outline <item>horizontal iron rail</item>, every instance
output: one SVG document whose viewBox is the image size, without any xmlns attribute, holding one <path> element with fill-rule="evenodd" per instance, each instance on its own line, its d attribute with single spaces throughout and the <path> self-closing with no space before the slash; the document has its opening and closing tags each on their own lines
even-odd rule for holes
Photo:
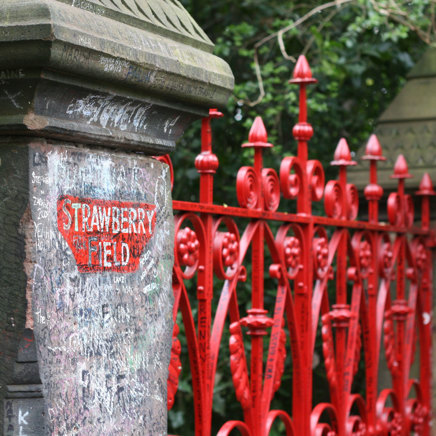
<svg viewBox="0 0 436 436">
<path fill-rule="evenodd" d="M 327 217 L 312 215 L 308 216 L 297 214 L 282 212 L 275 212 L 243 208 L 239 207 L 182 201 L 178 200 L 173 200 L 173 210 L 178 211 L 197 213 L 202 213 L 251 219 L 259 219 L 271 221 L 295 223 L 305 224 L 312 223 L 325 226 L 342 227 L 353 229 L 364 230 L 403 234 L 422 235 L 430 235 L 429 230 L 424 230 L 416 226 L 410 228 L 406 228 L 401 226 L 393 226 L 387 223 L 380 222 L 373 224 L 366 221 L 360 221 L 341 219 L 336 219 Z"/>
</svg>

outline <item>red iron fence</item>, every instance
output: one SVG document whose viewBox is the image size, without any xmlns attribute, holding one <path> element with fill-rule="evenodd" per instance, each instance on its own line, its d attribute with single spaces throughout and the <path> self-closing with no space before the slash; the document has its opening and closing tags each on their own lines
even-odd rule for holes
<svg viewBox="0 0 436 436">
<path fill-rule="evenodd" d="M 195 435 L 210 436 L 214 385 L 220 348 L 229 346 L 230 366 L 235 394 L 244 414 L 241 420 L 229 419 L 218 432 L 219 436 L 239 433 L 244 436 L 267 436 L 275 420 L 283 421 L 286 435 L 387 435 L 430 434 L 430 422 L 432 266 L 431 251 L 433 236 L 429 226 L 429 200 L 435 193 L 428 175 L 424 175 L 417 195 L 421 196 L 421 222 L 414 226 L 414 201 L 405 192 L 405 181 L 410 175 L 404 158 L 399 155 L 392 177 L 399 179 L 397 192 L 390 194 L 387 203 L 388 224 L 379 222 L 378 207 L 384 190 L 377 182 L 377 162 L 384 159 L 376 136 L 369 138 L 364 158 L 370 163 L 369 183 L 363 192 L 368 204 L 368 221 L 357 220 L 359 202 L 357 188 L 347 182 L 347 167 L 354 164 L 345 138 L 339 141 L 332 164 L 339 168 L 339 178 L 326 183 L 321 162 L 308 159 L 308 144 L 314 131 L 307 121 L 306 87 L 315 81 L 305 58 L 300 56 L 291 82 L 300 86 L 300 119 L 292 130 L 298 145 L 298 156 L 283 158 L 279 172 L 263 166 L 263 153 L 268 151 L 267 133 L 260 117 L 256 118 L 244 147 L 254 148 L 254 163 L 239 170 L 236 181 L 238 208 L 214 204 L 213 193 L 214 175 L 220 162 L 212 150 L 211 119 L 222 115 L 214 109 L 202 123 L 202 149 L 194 163 L 200 175 L 200 202 L 174 201 L 175 218 L 174 317 L 181 311 L 187 342 L 194 397 Z M 314 346 L 319 325 L 321 330 L 323 360 L 329 387 L 330 401 L 320 403 L 312 397 Z M 180 355 L 179 326 L 175 325 L 168 386 L 168 408 L 172 407 L 179 383 Z M 279 389 L 292 391 L 292 406 L 283 410 L 271 410 L 272 399 Z M 265 307 L 264 296 L 266 270 L 276 287 L 274 307 Z M 385 360 L 391 376 L 391 388 L 378 390 L 380 360 Z M 248 297 L 238 292 L 243 281 L 251 284 L 251 308 L 242 314 L 240 302 Z M 353 391 L 353 382 L 362 360 L 364 368 L 365 395 Z M 185 282 L 196 279 L 196 307 L 193 313 Z M 287 355 L 292 357 L 292 385 L 282 383 Z M 324 202 L 325 216 L 312 215 L 312 202 Z M 296 199 L 297 214 L 286 213 L 286 200 Z M 411 368 L 417 353 L 419 380 L 411 377 Z M 222 343 L 224 329 L 229 329 L 230 343 Z M 214 296 L 218 301 L 216 308 L 211 304 Z"/>
</svg>

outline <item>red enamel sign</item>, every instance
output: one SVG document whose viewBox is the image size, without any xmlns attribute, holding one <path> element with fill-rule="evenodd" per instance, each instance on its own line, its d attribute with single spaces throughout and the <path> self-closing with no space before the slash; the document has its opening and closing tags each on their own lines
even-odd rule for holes
<svg viewBox="0 0 436 436">
<path fill-rule="evenodd" d="M 111 271 L 126 273 L 135 271 L 138 267 L 140 257 L 147 243 L 153 235 L 156 222 L 156 206 L 147 203 L 115 201 L 75 197 L 67 195 L 59 196 L 57 204 L 57 216 L 58 228 L 70 247 L 76 260 L 79 272 L 84 273 Z"/>
</svg>

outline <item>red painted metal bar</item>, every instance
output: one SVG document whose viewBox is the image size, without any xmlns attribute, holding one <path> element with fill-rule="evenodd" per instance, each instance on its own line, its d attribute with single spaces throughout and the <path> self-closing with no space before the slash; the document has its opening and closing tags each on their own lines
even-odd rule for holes
<svg viewBox="0 0 436 436">
<path fill-rule="evenodd" d="M 263 155 L 273 145 L 267 142 L 267 132 L 260 116 L 255 119 L 244 147 L 254 148 L 254 163 L 240 168 L 236 180 L 237 207 L 213 204 L 214 176 L 219 164 L 212 146 L 211 119 L 223 115 L 213 108 L 202 124 L 202 150 L 194 162 L 200 176 L 199 202 L 173 201 L 176 217 L 175 260 L 173 284 L 175 298 L 174 321 L 182 314 L 194 394 L 195 429 L 184 430 L 182 434 L 211 435 L 213 396 L 220 352 L 227 348 L 236 402 L 240 403 L 243 420 L 229 418 L 217 434 L 221 436 L 239 433 L 245 436 L 267 436 L 276 422 L 281 421 L 286 435 L 318 436 L 430 434 L 432 287 L 432 249 L 435 245 L 435 235 L 430 226 L 430 197 L 436 195 L 429 176 L 424 176 L 417 195 L 421 197 L 421 224 L 414 223 L 413 200 L 405 191 L 405 180 L 410 177 L 405 159 L 399 156 L 392 177 L 398 179 L 398 190 L 388 195 L 387 222 L 381 222 L 379 209 L 383 191 L 377 180 L 377 162 L 384 159 L 380 143 L 374 135 L 369 139 L 363 159 L 370 161 L 369 182 L 363 193 L 368 205 L 368 221 L 358 220 L 359 197 L 355 186 L 347 182 L 347 167 L 354 164 L 346 140 L 339 140 L 332 164 L 339 167 L 338 180 L 325 181 L 322 163 L 310 159 L 308 143 L 314 132 L 307 120 L 306 86 L 315 82 L 306 59 L 300 56 L 290 82 L 300 86 L 299 120 L 292 130 L 298 145 L 297 156 L 283 158 L 279 172 L 263 166 Z M 319 329 L 330 400 L 322 404 L 312 396 L 314 353 Z M 168 408 L 173 407 L 181 371 L 180 327 L 175 324 L 168 385 Z M 277 390 L 292 390 L 293 406 L 284 403 L 281 410 L 270 409 Z M 391 388 L 380 390 L 378 386 L 380 367 L 384 360 L 391 376 Z M 265 281 L 267 274 L 275 282 L 274 305 L 266 305 Z M 325 216 L 312 215 L 313 201 L 324 201 Z M 191 307 L 188 282 L 195 281 L 197 309 Z M 365 377 L 365 392 L 356 392 L 353 383 L 357 377 Z M 286 213 L 286 201 L 297 200 L 297 214 Z M 250 297 L 241 292 L 241 281 L 250 283 Z M 292 386 L 283 383 L 284 375 L 292 370 Z M 420 358 L 417 373 L 411 374 L 416 355 Z M 251 306 L 244 314 L 239 312 L 249 301 Z M 222 341 L 226 330 L 230 339 L 228 344 Z M 159 159 L 171 165 L 168 156 Z M 365 371 L 358 371 L 362 360 Z M 215 295 L 218 306 L 212 304 Z"/>
</svg>

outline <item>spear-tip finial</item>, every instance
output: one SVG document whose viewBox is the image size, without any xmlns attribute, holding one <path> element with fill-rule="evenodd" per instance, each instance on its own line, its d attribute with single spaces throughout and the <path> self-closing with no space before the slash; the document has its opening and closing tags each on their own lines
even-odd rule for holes
<svg viewBox="0 0 436 436">
<path fill-rule="evenodd" d="M 266 148 L 268 147 L 272 147 L 273 145 L 267 142 L 268 137 L 267 136 L 267 132 L 265 126 L 261 117 L 257 116 L 254 121 L 250 130 L 248 140 L 249 142 L 243 144 L 242 147 L 262 147 Z"/>
<path fill-rule="evenodd" d="M 305 56 L 304 55 L 300 55 L 295 66 L 293 73 L 293 78 L 288 83 L 315 83 L 318 81 L 312 77 L 312 73 L 309 65 Z"/>
<path fill-rule="evenodd" d="M 356 165 L 356 161 L 352 161 L 351 155 L 348 144 L 345 138 L 341 138 L 336 148 L 334 155 L 334 159 L 331 163 L 332 166 L 349 166 Z"/>
<path fill-rule="evenodd" d="M 382 148 L 378 139 L 376 135 L 372 134 L 369 139 L 366 145 L 365 154 L 362 158 L 362 160 L 379 160 L 383 161 L 387 159 L 382 155 Z"/>
<path fill-rule="evenodd" d="M 395 179 L 402 179 L 411 178 L 412 176 L 413 175 L 409 174 L 408 167 L 406 160 L 402 154 L 401 153 L 398 157 L 394 166 L 394 172 L 390 177 Z"/>
<path fill-rule="evenodd" d="M 432 181 L 430 176 L 428 173 L 424 173 L 419 186 L 419 190 L 415 193 L 418 195 L 423 195 L 432 196 L 436 195 L 436 193 L 434 190 Z"/>
<path fill-rule="evenodd" d="M 219 118 L 223 117 L 223 113 L 221 113 L 218 109 L 214 108 L 210 108 L 212 109 L 209 109 L 209 117 L 212 118 Z"/>
</svg>

